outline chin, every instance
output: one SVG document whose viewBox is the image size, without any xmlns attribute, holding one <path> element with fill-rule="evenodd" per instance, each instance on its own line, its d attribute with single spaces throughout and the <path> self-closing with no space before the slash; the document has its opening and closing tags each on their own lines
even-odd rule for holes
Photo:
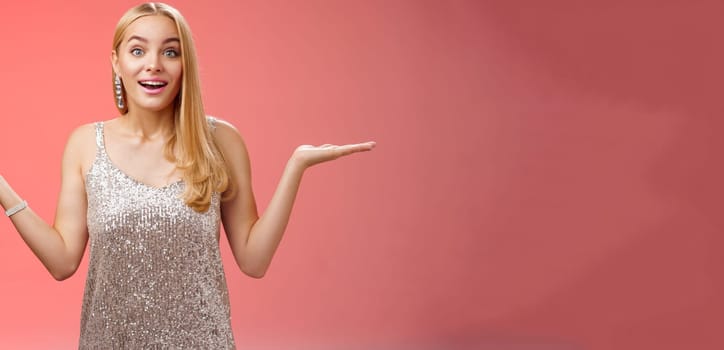
<svg viewBox="0 0 724 350">
<path fill-rule="evenodd" d="M 136 108 L 140 110 L 152 112 L 162 112 L 174 107 L 174 100 L 170 100 L 172 101 L 167 101 L 151 103 L 138 103 L 138 102 L 133 105 Z"/>
<path fill-rule="evenodd" d="M 158 112 L 165 111 L 165 110 L 173 108 L 173 104 L 169 103 L 170 104 L 162 105 L 155 105 L 143 106 L 139 106 L 140 108 L 151 111 L 156 112 Z"/>
</svg>

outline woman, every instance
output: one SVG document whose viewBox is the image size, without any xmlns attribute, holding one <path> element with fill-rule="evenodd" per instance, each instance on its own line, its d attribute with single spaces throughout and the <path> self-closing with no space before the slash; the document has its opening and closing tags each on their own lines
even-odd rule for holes
<svg viewBox="0 0 724 350">
<path fill-rule="evenodd" d="M 259 217 L 251 188 L 249 160 L 243 140 L 235 128 L 228 123 L 205 116 L 200 95 L 197 64 L 191 34 L 186 22 L 177 10 L 162 3 L 147 3 L 129 10 L 121 19 L 116 29 L 111 56 L 115 101 L 121 116 L 112 120 L 81 126 L 70 135 L 63 157 L 61 187 L 54 225 L 50 226 L 35 214 L 0 175 L 0 203 L 24 240 L 56 280 L 69 278 L 77 269 L 89 239 L 90 258 L 81 316 L 80 348 L 130 348 L 181 347 L 222 349 L 235 347 L 230 322 L 228 292 L 219 254 L 219 223 L 223 223 L 236 262 L 244 273 L 255 278 L 263 277 L 283 235 L 304 170 L 312 165 L 353 153 L 373 149 L 374 142 L 341 146 L 301 146 L 294 151 L 265 213 Z"/>
</svg>

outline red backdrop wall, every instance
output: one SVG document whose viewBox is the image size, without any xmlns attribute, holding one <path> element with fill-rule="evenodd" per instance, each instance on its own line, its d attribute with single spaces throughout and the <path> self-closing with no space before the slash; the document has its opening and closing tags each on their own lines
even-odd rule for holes
<svg viewBox="0 0 724 350">
<path fill-rule="evenodd" d="M 722 1 L 694 1 L 513 1 L 411 0 L 313 1 L 173 1 L 192 25 L 199 53 L 206 112 L 229 120 L 243 132 L 251 154 L 255 193 L 263 211 L 288 157 L 297 145 L 377 140 L 376 150 L 311 169 L 305 177 L 291 224 L 265 279 L 245 278 L 235 265 L 225 240 L 221 245 L 230 287 L 234 333 L 240 348 L 351 348 L 616 349 L 719 349 L 724 347 L 724 284 L 723 153 Z M 52 220 L 57 197 L 61 152 L 69 132 L 80 124 L 114 117 L 109 60 L 111 38 L 117 19 L 136 1 L 0 2 L 0 103 L 0 172 L 44 219 Z M 5 219 L 0 219 L 0 343 L 4 349 L 77 348 L 80 309 L 87 259 L 74 277 L 61 283 L 54 281 Z"/>
</svg>

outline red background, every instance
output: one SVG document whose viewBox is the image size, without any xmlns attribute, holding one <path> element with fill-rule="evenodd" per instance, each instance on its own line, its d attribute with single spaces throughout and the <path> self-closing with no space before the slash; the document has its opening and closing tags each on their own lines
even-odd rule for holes
<svg viewBox="0 0 724 350">
<path fill-rule="evenodd" d="M 287 159 L 297 145 L 377 140 L 377 150 L 315 167 L 306 174 L 292 220 L 267 276 L 259 281 L 244 276 L 234 264 L 225 240 L 222 245 L 231 296 L 233 325 L 239 348 L 360 348 L 605 349 L 719 349 L 724 347 L 724 241 L 723 90 L 722 1 L 581 1 L 292 0 L 286 1 L 174 1 L 190 23 L 198 46 L 206 112 L 231 121 L 243 132 L 251 154 L 255 192 L 261 210 L 266 206 Z M 113 30 L 122 13 L 136 1 L 6 1 L 0 3 L 0 171 L 41 216 L 52 221 L 58 191 L 61 152 L 70 131 L 80 124 L 114 117 L 109 58 Z M 21 349 L 76 348 L 87 256 L 77 274 L 61 284 L 53 280 L 5 219 L 0 219 L 0 347 Z"/>
</svg>

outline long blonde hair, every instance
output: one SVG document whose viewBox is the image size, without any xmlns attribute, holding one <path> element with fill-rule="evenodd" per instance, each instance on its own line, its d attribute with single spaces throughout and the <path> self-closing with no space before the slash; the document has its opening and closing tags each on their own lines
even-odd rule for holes
<svg viewBox="0 0 724 350">
<path fill-rule="evenodd" d="M 178 10 L 164 3 L 153 2 L 142 4 L 128 10 L 122 17 L 116 27 L 113 42 L 113 50 L 118 50 L 129 25 L 139 18 L 151 15 L 165 15 L 175 22 L 180 39 L 182 63 L 182 81 L 180 90 L 174 101 L 174 122 L 175 132 L 166 144 L 164 154 L 167 159 L 174 162 L 183 173 L 183 177 L 186 187 L 182 197 L 186 204 L 198 212 L 204 212 L 208 210 L 214 192 L 224 192 L 229 186 L 229 179 L 223 156 L 213 138 L 203 107 L 201 95 L 196 54 L 190 29 L 186 21 Z M 128 112 L 127 102 L 122 108 L 117 108 L 122 115 Z M 178 146 L 178 156 L 173 153 L 176 146 Z M 121 89 L 124 100 L 125 90 Z"/>
</svg>

